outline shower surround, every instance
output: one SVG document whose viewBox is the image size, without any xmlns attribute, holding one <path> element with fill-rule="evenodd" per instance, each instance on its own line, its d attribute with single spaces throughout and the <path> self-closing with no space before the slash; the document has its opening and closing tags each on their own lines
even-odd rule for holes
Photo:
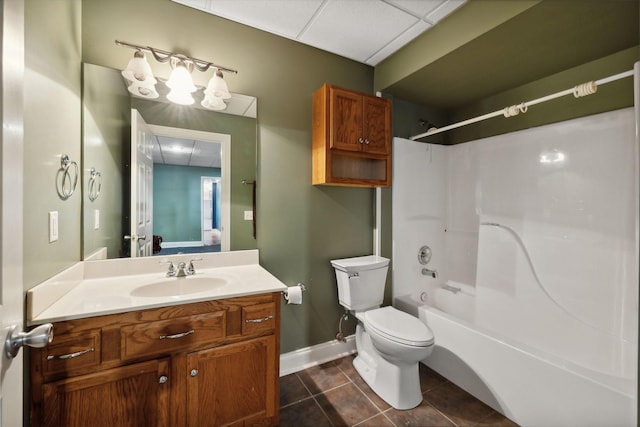
<svg viewBox="0 0 640 427">
<path fill-rule="evenodd" d="M 393 304 L 423 319 L 434 332 L 436 348 L 425 363 L 521 425 L 636 425 L 638 313 L 638 156 L 634 133 L 635 121 L 634 110 L 629 108 L 451 146 L 439 146 L 395 138 L 394 142 L 393 211 Z M 422 245 L 429 245 L 433 256 L 427 268 L 438 271 L 438 278 L 422 275 L 417 253 Z"/>
</svg>

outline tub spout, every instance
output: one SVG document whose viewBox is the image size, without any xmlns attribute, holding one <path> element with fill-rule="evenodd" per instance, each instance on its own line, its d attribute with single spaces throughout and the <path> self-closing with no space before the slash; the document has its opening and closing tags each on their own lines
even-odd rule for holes
<svg viewBox="0 0 640 427">
<path fill-rule="evenodd" d="M 438 275 L 437 271 L 428 269 L 427 268 L 423 268 L 422 270 L 422 274 L 425 275 L 430 276 L 433 278 L 437 278 L 438 276 Z"/>
</svg>

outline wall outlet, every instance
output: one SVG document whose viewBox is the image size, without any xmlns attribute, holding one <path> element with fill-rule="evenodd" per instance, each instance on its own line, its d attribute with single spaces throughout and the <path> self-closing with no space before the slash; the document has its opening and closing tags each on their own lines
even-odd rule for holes
<svg viewBox="0 0 640 427">
<path fill-rule="evenodd" d="M 97 230 L 100 228 L 100 213 L 99 209 L 95 209 L 94 212 L 94 229 Z"/>
<path fill-rule="evenodd" d="M 249 210 L 250 211 L 244 211 L 244 220 L 250 221 L 253 220 L 253 211 Z"/>
<path fill-rule="evenodd" d="M 58 211 L 51 211 L 48 213 L 49 225 L 49 242 L 51 243 L 57 241 L 59 236 L 58 231 Z"/>
</svg>

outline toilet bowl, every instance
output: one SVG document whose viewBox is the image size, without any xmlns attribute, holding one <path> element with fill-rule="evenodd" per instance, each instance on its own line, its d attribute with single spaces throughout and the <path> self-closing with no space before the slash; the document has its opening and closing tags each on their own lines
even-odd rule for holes
<svg viewBox="0 0 640 427">
<path fill-rule="evenodd" d="M 419 319 L 391 307 L 383 307 L 377 309 L 355 313 L 359 323 L 356 328 L 356 347 L 358 354 L 354 361 L 354 367 L 372 390 L 395 409 L 410 409 L 419 405 L 422 400 L 419 378 L 419 369 L 418 362 L 431 354 L 434 341 L 433 334 Z"/>
<path fill-rule="evenodd" d="M 396 409 L 410 409 L 419 405 L 422 400 L 419 379 L 419 362 L 431 354 L 435 339 L 429 328 L 417 318 L 389 306 L 380 308 L 384 295 L 384 288 L 389 259 L 377 256 L 367 256 L 330 261 L 337 272 L 339 303 L 353 313 L 358 321 L 356 328 L 356 348 L 358 354 L 353 363 L 356 370 L 376 394 Z"/>
</svg>

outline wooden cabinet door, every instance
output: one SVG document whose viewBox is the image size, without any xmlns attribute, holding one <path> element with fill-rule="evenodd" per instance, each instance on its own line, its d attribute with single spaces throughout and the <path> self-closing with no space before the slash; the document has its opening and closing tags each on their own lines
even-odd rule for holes
<svg viewBox="0 0 640 427">
<path fill-rule="evenodd" d="M 389 101 L 382 98 L 372 97 L 364 97 L 363 120 L 363 133 L 365 140 L 362 150 L 371 153 L 382 154 L 386 155 L 390 153 L 391 118 L 390 105 Z"/>
<path fill-rule="evenodd" d="M 351 92 L 332 87 L 330 90 L 330 112 L 329 116 L 330 120 L 330 148 L 351 151 L 360 151 L 364 140 L 362 132 L 362 121 L 363 117 L 362 96 Z"/>
<path fill-rule="evenodd" d="M 278 424 L 278 408 L 279 380 L 277 368 L 276 336 L 268 336 L 221 347 L 192 353 L 187 356 L 187 425 L 196 427 L 213 426 L 268 426 Z"/>
<path fill-rule="evenodd" d="M 90 426 L 94 427 L 147 426 L 169 426 L 169 383 L 159 378 L 168 375 L 169 369 L 168 359 L 140 363 L 48 383 L 42 386 L 43 398 L 42 425 L 60 427 Z"/>
</svg>

